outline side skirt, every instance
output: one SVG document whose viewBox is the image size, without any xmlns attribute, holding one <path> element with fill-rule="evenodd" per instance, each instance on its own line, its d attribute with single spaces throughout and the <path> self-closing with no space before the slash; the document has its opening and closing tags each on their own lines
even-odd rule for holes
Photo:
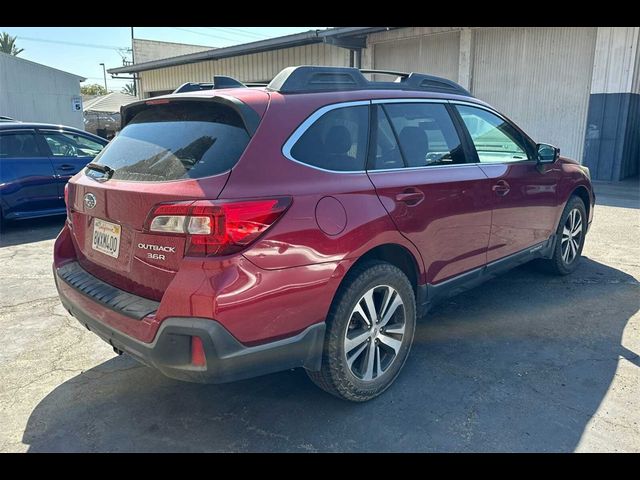
<svg viewBox="0 0 640 480">
<path fill-rule="evenodd" d="M 418 317 L 424 316 L 433 306 L 464 291 L 471 289 L 511 269 L 535 259 L 542 258 L 548 259 L 552 257 L 557 239 L 555 233 L 547 240 L 523 250 L 475 269 L 446 280 L 437 284 L 418 285 L 417 297 Z"/>
</svg>

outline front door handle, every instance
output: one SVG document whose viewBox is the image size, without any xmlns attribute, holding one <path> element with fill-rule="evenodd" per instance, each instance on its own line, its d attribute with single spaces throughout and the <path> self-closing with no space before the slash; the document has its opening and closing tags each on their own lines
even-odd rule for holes
<svg viewBox="0 0 640 480">
<path fill-rule="evenodd" d="M 59 166 L 58 167 L 59 170 L 67 171 L 74 170 L 76 167 L 74 165 L 70 164 L 63 164 Z"/>
<path fill-rule="evenodd" d="M 504 180 L 499 180 L 492 188 L 492 189 L 496 194 L 500 196 L 504 196 L 508 194 L 510 190 L 510 185 Z"/>
<path fill-rule="evenodd" d="M 418 204 L 424 200 L 425 196 L 423 192 L 417 189 L 407 189 L 400 193 L 396 194 L 396 201 L 404 203 L 409 206 L 413 206 Z"/>
</svg>

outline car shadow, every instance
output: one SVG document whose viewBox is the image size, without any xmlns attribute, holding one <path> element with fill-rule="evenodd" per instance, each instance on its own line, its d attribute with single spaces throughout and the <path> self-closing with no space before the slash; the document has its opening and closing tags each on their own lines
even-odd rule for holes
<svg viewBox="0 0 640 480">
<path fill-rule="evenodd" d="M 551 277 L 527 264 L 443 304 L 419 323 L 411 355 L 395 384 L 379 398 L 364 404 L 347 403 L 324 393 L 308 381 L 303 371 L 295 370 L 230 384 L 204 385 L 175 382 L 125 356 L 113 358 L 57 387 L 36 406 L 29 419 L 22 439 L 32 452 L 55 451 L 268 451 L 573 451 L 612 383 L 621 356 L 640 366 L 637 354 L 621 346 L 622 333 L 630 317 L 638 311 L 638 281 L 626 273 L 584 257 L 576 273 L 566 277 Z"/>
<path fill-rule="evenodd" d="M 62 215 L 48 217 L 16 221 L 8 221 L 0 226 L 0 248 L 53 239 L 56 237 L 64 225 L 66 217 Z"/>
</svg>

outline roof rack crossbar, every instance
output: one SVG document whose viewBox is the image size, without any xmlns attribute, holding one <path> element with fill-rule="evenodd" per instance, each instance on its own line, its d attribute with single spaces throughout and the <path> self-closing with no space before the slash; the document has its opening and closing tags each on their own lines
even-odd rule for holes
<svg viewBox="0 0 640 480">
<path fill-rule="evenodd" d="M 318 92 L 323 91 L 353 90 L 368 89 L 410 90 L 425 91 L 454 94 L 471 97 L 471 93 L 455 82 L 441 77 L 417 73 L 410 73 L 393 71 L 364 69 L 360 70 L 352 67 L 305 66 L 284 68 L 268 85 L 267 89 L 285 94 Z M 364 77 L 363 73 L 372 74 L 384 74 L 393 75 L 398 77 L 395 82 L 387 82 L 369 81 Z"/>
<path fill-rule="evenodd" d="M 399 77 L 404 78 L 408 77 L 411 73 L 403 72 L 386 70 L 364 69 L 360 69 L 360 72 L 364 74 L 373 74 L 390 75 Z"/>
</svg>

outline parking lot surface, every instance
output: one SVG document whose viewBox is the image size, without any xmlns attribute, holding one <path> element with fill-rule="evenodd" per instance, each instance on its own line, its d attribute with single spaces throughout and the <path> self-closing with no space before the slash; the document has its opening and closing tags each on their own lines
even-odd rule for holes
<svg viewBox="0 0 640 480">
<path fill-rule="evenodd" d="M 289 371 L 231 384 L 201 385 L 173 381 L 125 356 L 117 356 L 109 346 L 77 323 L 59 304 L 51 272 L 53 240 L 63 223 L 61 218 L 16 223 L 3 229 L 0 241 L 0 451 L 110 451 L 257 451 L 328 452 L 489 451 L 640 451 L 640 212 L 637 185 L 623 186 L 596 185 L 597 203 L 594 223 L 588 235 L 582 263 L 575 273 L 566 277 L 547 276 L 528 264 L 441 304 L 419 323 L 411 355 L 395 384 L 382 396 L 366 404 L 351 404 L 332 397 L 313 386 L 302 370 Z"/>
</svg>

